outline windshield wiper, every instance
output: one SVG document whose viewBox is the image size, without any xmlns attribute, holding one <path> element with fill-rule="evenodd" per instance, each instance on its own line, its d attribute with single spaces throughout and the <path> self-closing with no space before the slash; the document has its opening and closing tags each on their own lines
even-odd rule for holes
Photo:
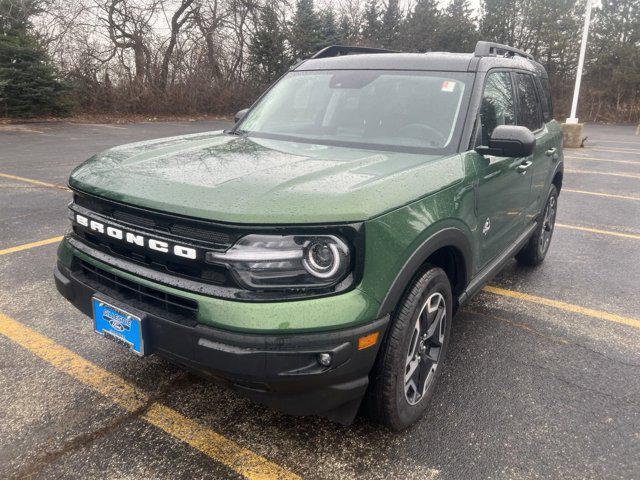
<svg viewBox="0 0 640 480">
<path fill-rule="evenodd" d="M 238 129 L 229 129 L 227 130 L 223 130 L 223 133 L 228 134 L 240 136 L 244 135 L 248 133 L 246 130 Z"/>
</svg>

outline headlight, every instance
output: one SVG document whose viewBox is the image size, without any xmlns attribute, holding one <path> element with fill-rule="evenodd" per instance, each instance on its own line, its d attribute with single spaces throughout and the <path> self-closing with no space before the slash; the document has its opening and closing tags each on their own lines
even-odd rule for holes
<svg viewBox="0 0 640 480">
<path fill-rule="evenodd" d="M 335 285 L 346 277 L 351 269 L 351 252 L 345 241 L 335 235 L 270 235 L 253 234 L 243 237 L 226 252 L 206 252 L 206 262 L 225 265 L 230 268 L 240 283 L 249 288 L 258 290 L 269 289 L 296 289 L 325 288 Z"/>
</svg>

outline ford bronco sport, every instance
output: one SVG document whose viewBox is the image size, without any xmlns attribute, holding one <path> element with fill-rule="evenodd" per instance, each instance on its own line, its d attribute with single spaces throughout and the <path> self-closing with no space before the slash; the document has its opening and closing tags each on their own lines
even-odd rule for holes
<svg viewBox="0 0 640 480">
<path fill-rule="evenodd" d="M 72 228 L 59 247 L 55 278 L 59 292 L 93 320 L 94 329 L 141 355 L 155 353 L 237 389 L 257 401 L 295 415 L 317 414 L 348 425 L 360 408 L 393 429 L 402 429 L 419 420 L 432 396 L 448 346 L 454 313 L 513 257 L 530 267 L 543 261 L 552 236 L 563 171 L 561 128 L 554 120 L 546 71 L 530 55 L 507 46 L 479 41 L 473 54 L 430 53 L 410 54 L 355 47 L 332 46 L 295 65 L 238 118 L 231 130 L 180 136 L 119 146 L 93 157 L 75 169 L 68 182 L 74 196 L 69 211 Z"/>
</svg>

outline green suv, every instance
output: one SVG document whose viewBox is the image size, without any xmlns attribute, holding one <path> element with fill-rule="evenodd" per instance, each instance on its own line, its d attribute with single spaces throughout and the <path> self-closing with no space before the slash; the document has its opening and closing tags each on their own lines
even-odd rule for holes
<svg viewBox="0 0 640 480">
<path fill-rule="evenodd" d="M 529 54 L 503 45 L 479 42 L 473 54 L 432 53 L 411 54 L 356 47 L 331 46 L 292 67 L 226 130 L 121 145 L 94 156 L 74 170 L 68 182 L 74 197 L 68 209 L 72 227 L 59 247 L 55 278 L 59 292 L 93 320 L 94 330 L 142 356 L 155 353 L 231 387 L 264 404 L 294 415 L 320 415 L 348 425 L 360 409 L 395 430 L 409 426 L 423 415 L 441 373 L 456 310 L 514 256 L 524 265 L 539 265 L 549 248 L 563 172 L 560 126 L 553 120 L 547 74 Z"/>
</svg>

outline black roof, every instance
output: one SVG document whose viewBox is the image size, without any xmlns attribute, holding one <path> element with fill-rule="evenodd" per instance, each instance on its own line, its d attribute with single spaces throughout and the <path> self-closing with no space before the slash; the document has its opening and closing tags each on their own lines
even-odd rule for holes
<svg viewBox="0 0 640 480">
<path fill-rule="evenodd" d="M 463 72 L 480 72 L 495 68 L 512 68 L 530 71 L 541 76 L 547 76 L 543 67 L 528 54 L 507 56 L 486 55 L 475 53 L 456 53 L 440 52 L 418 53 L 399 53 L 379 50 L 374 53 L 360 53 L 367 49 L 359 48 L 351 54 L 340 54 L 336 56 L 313 58 L 301 62 L 292 68 L 297 71 L 355 69 L 388 70 L 448 71 Z M 479 46 L 486 47 L 487 42 L 479 42 Z M 343 49 L 351 47 L 339 47 Z M 336 49 L 338 47 L 327 47 Z"/>
</svg>

